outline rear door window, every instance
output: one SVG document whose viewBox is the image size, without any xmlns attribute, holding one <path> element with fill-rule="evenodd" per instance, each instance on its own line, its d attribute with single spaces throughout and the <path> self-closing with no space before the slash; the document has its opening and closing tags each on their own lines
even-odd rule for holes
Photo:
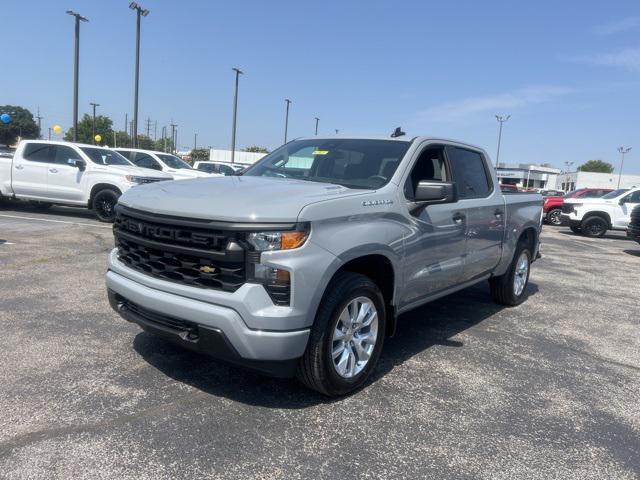
<svg viewBox="0 0 640 480">
<path fill-rule="evenodd" d="M 149 155 L 144 153 L 139 152 L 135 152 L 135 156 L 131 160 L 134 164 L 140 167 L 158 170 L 162 170 L 162 168 L 158 162 Z"/>
<path fill-rule="evenodd" d="M 25 146 L 22 157 L 29 161 L 44 163 L 55 163 L 55 155 L 56 157 L 55 145 L 43 143 L 29 143 Z"/>
<path fill-rule="evenodd" d="M 482 156 L 479 152 L 457 147 L 447 147 L 447 155 L 451 165 L 453 180 L 457 185 L 459 196 L 462 199 L 487 197 L 492 189 L 491 181 Z"/>
</svg>

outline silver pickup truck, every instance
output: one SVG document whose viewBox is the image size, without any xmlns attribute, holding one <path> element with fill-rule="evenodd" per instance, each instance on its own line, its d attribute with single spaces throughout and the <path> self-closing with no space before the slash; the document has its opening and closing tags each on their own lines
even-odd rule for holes
<svg viewBox="0 0 640 480">
<path fill-rule="evenodd" d="M 344 395 L 363 385 L 375 367 L 386 336 L 394 334 L 398 315 L 435 299 L 486 280 L 495 301 L 512 307 L 525 300 L 531 262 L 537 259 L 543 202 L 540 194 L 502 194 L 487 154 L 482 149 L 454 141 L 428 137 L 380 139 L 366 138 L 315 137 L 288 142 L 238 176 L 159 183 L 131 189 L 120 196 L 114 227 L 116 248 L 110 254 L 106 282 L 111 306 L 125 319 L 188 348 L 268 374 L 285 377 L 296 375 L 305 385 L 327 395 Z"/>
</svg>

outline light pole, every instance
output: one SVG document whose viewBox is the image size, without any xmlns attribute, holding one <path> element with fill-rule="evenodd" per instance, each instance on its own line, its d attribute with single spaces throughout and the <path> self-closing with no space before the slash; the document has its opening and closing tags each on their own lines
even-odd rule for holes
<svg viewBox="0 0 640 480">
<path fill-rule="evenodd" d="M 574 163 L 573 161 L 569 162 L 570 161 L 566 161 L 564 162 L 565 166 L 565 186 L 566 190 L 562 189 L 565 191 L 569 191 L 570 190 L 569 185 L 569 174 L 571 167 Z"/>
<path fill-rule="evenodd" d="M 170 122 L 171 130 L 171 140 L 172 144 L 171 147 L 171 151 L 173 152 L 175 148 L 175 142 L 174 144 L 175 138 L 175 130 L 177 126 L 177 124 L 175 124 L 172 122 L 171 124 Z"/>
<path fill-rule="evenodd" d="M 284 134 L 284 141 L 285 145 L 287 143 L 288 125 L 289 112 L 290 104 L 293 102 L 289 99 L 285 99 L 286 105 L 285 127 Z"/>
<path fill-rule="evenodd" d="M 500 151 L 501 139 L 503 124 L 510 119 L 510 115 L 505 116 L 507 117 L 496 115 L 496 118 L 499 123 L 499 132 L 497 149 L 496 160 L 496 168 L 498 167 L 499 157 Z"/>
<path fill-rule="evenodd" d="M 244 73 L 238 68 L 235 67 L 231 69 L 235 72 L 235 82 L 234 105 L 233 111 L 232 132 L 231 159 L 231 163 L 233 164 L 235 155 L 236 137 L 237 111 L 238 94 L 239 76 Z"/>
<path fill-rule="evenodd" d="M 193 150 L 196 150 L 197 148 L 197 139 L 198 133 L 194 133 L 194 145 Z"/>
<path fill-rule="evenodd" d="M 335 132 L 337 136 L 339 133 L 339 129 L 335 129 Z"/>
<path fill-rule="evenodd" d="M 133 130 L 133 147 L 135 148 L 137 145 L 138 117 L 138 105 L 139 83 L 139 69 L 140 47 L 140 32 L 141 16 L 145 17 L 149 14 L 149 10 L 146 10 L 135 2 L 130 2 L 129 8 L 136 11 L 136 54 L 135 73 L 134 96 Z"/>
<path fill-rule="evenodd" d="M 93 108 L 93 112 L 92 129 L 92 140 L 93 138 L 95 143 L 95 138 L 96 118 L 96 107 L 99 106 L 100 106 L 100 104 L 92 102 L 90 102 L 90 104 Z"/>
<path fill-rule="evenodd" d="M 75 17 L 75 39 L 74 62 L 74 91 L 73 114 L 73 141 L 76 142 L 77 140 L 78 108 L 78 94 L 79 72 L 79 52 L 80 30 L 80 21 L 88 22 L 88 19 L 73 11 L 67 9 L 66 13 L 74 17 Z"/>
<path fill-rule="evenodd" d="M 620 188 L 621 178 L 624 162 L 624 158 L 627 153 L 632 149 L 632 147 L 628 147 L 626 148 L 622 146 L 618 148 L 618 152 L 621 154 L 621 164 L 618 181 L 617 187 L 618 189 Z"/>
<path fill-rule="evenodd" d="M 318 132 L 318 128 L 319 120 L 321 120 L 317 117 L 315 117 L 315 122 L 316 120 L 315 127 L 315 134 L 317 137 Z"/>
</svg>

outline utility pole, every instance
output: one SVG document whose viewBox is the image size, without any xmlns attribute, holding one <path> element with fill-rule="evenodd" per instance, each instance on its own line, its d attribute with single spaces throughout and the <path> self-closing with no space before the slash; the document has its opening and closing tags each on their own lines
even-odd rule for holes
<svg viewBox="0 0 640 480">
<path fill-rule="evenodd" d="M 154 141 L 157 141 L 157 120 L 155 120 L 154 125 Z"/>
<path fill-rule="evenodd" d="M 171 140 L 173 145 L 172 146 L 172 150 L 176 149 L 175 148 L 175 132 L 177 125 L 172 122 L 171 124 L 170 122 L 171 130 Z M 165 145 L 165 150 L 166 148 L 166 143 Z"/>
<path fill-rule="evenodd" d="M 90 102 L 90 106 L 91 105 L 93 109 L 92 126 L 92 139 L 95 143 L 95 139 L 96 119 L 96 107 L 101 105 L 97 103 Z"/>
<path fill-rule="evenodd" d="M 164 126 L 162 128 L 161 134 L 164 146 L 163 150 L 166 154 L 167 148 L 167 137 L 166 139 L 167 132 L 167 128 L 168 127 Z"/>
<path fill-rule="evenodd" d="M 52 129 L 50 126 L 48 129 L 48 140 L 51 140 L 51 133 Z"/>
<path fill-rule="evenodd" d="M 134 96 L 134 106 L 133 129 L 133 147 L 135 148 L 137 145 L 138 117 L 139 78 L 140 48 L 140 34 L 141 16 L 145 17 L 149 14 L 149 10 L 145 9 L 135 2 L 131 2 L 129 8 L 136 11 L 136 52 L 135 73 Z"/>
<path fill-rule="evenodd" d="M 315 122 L 316 120 L 315 127 L 315 134 L 317 137 L 318 132 L 318 128 L 319 120 L 321 120 L 317 117 L 315 117 Z"/>
<path fill-rule="evenodd" d="M 499 132 L 497 149 L 496 160 L 496 168 L 498 167 L 500 150 L 501 140 L 502 131 L 503 125 L 505 122 L 509 120 L 511 115 L 507 115 L 506 117 L 497 115 L 495 116 L 499 124 Z"/>
<path fill-rule="evenodd" d="M 337 136 L 339 133 L 339 129 L 335 129 L 335 132 Z"/>
<path fill-rule="evenodd" d="M 285 99 L 286 105 L 285 127 L 284 136 L 284 142 L 286 145 L 287 141 L 288 127 L 289 111 L 290 105 L 293 102 L 289 99 Z"/>
<path fill-rule="evenodd" d="M 38 122 L 39 138 L 42 138 L 41 125 L 41 121 L 44 117 L 43 118 L 40 114 L 39 105 L 37 109 L 37 114 L 36 118 Z"/>
<path fill-rule="evenodd" d="M 66 13 L 74 17 L 75 17 L 75 38 L 74 61 L 74 91 L 73 114 L 73 141 L 76 142 L 77 138 L 78 112 L 78 95 L 79 73 L 79 53 L 80 31 L 80 21 L 88 22 L 88 19 L 73 11 L 67 9 Z"/>
<path fill-rule="evenodd" d="M 128 115 L 129 114 L 125 113 L 125 127 L 123 131 L 127 134 L 129 122 L 128 121 Z"/>
<path fill-rule="evenodd" d="M 565 184 L 566 190 L 563 191 L 568 191 L 570 190 L 569 185 L 569 174 L 571 167 L 574 163 L 573 161 L 569 162 L 570 161 L 566 161 L 564 162 L 565 166 Z"/>
<path fill-rule="evenodd" d="M 197 139 L 198 133 L 194 133 L 194 145 L 193 150 L 196 150 L 197 148 Z"/>
<path fill-rule="evenodd" d="M 150 137 L 150 135 L 151 121 L 149 116 L 146 121 L 146 135 L 149 139 Z"/>
<path fill-rule="evenodd" d="M 618 181 L 617 188 L 619 189 L 620 187 L 622 171 L 623 171 L 624 159 L 625 155 L 632 149 L 632 147 L 628 147 L 626 148 L 622 146 L 618 148 L 618 151 L 621 155 L 621 166 L 620 168 Z"/>
<path fill-rule="evenodd" d="M 235 67 L 231 69 L 235 72 L 235 82 L 234 105 L 233 111 L 232 132 L 231 159 L 231 163 L 234 164 L 236 141 L 236 136 L 237 114 L 238 91 L 239 79 L 239 75 L 244 73 L 238 68 Z"/>
</svg>

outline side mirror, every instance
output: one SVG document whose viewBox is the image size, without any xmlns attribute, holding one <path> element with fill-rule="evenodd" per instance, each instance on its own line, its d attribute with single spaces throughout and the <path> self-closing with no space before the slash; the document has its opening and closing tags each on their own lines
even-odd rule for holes
<svg viewBox="0 0 640 480">
<path fill-rule="evenodd" d="M 86 165 L 84 161 L 79 159 L 68 159 L 67 163 L 72 166 L 77 167 L 80 171 L 84 171 L 86 167 Z"/>
<path fill-rule="evenodd" d="M 450 203 L 454 203 L 458 201 L 458 194 L 456 184 L 452 182 L 435 182 L 427 180 L 422 180 L 417 185 L 415 193 L 415 202 L 425 205 L 427 204 Z"/>
</svg>

